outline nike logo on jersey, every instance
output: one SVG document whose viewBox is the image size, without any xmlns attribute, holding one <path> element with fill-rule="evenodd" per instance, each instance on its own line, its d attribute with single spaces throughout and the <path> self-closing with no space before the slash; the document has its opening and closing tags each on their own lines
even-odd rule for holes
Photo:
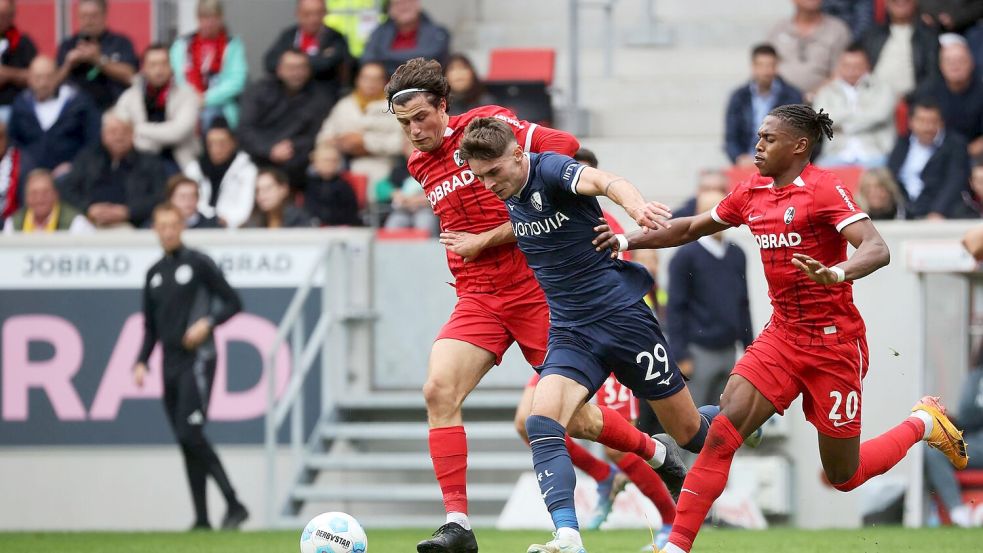
<svg viewBox="0 0 983 553">
<path fill-rule="evenodd" d="M 761 218 L 764 215 L 760 215 L 754 216 L 753 215 L 748 217 L 748 221 L 753 221 Z"/>
<path fill-rule="evenodd" d="M 699 496 L 699 493 L 693 491 L 682 487 L 681 492 L 689 493 L 696 496 Z"/>
</svg>

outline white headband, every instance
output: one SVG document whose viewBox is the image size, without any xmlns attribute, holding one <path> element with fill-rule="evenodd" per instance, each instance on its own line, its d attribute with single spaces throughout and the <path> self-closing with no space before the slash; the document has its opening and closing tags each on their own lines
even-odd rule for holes
<svg viewBox="0 0 983 553">
<path fill-rule="evenodd" d="M 430 92 L 426 89 L 420 88 L 410 88 L 399 91 L 392 95 L 390 101 L 394 101 L 397 98 L 402 95 L 407 94 L 418 92 Z"/>
</svg>

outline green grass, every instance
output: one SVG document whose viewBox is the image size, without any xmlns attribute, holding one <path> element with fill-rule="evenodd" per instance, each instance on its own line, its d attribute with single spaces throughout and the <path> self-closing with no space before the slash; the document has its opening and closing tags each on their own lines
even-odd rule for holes
<svg viewBox="0 0 983 553">
<path fill-rule="evenodd" d="M 825 552 L 844 553 L 893 552 L 968 553 L 983 551 L 983 530 L 942 529 L 912 530 L 897 528 L 878 528 L 853 531 L 807 531 L 776 529 L 763 532 L 708 530 L 702 534 L 693 553 L 816 553 Z M 7 553 L 270 553 L 295 553 L 299 551 L 299 532 L 192 533 L 0 533 L 0 552 Z M 647 538 L 647 531 L 608 531 L 585 533 L 585 546 L 590 553 L 636 553 Z M 525 553 L 527 545 L 549 537 L 545 532 L 504 532 L 481 529 L 478 533 L 481 553 Z M 368 553 L 415 553 L 415 542 L 429 534 L 424 530 L 370 531 Z"/>
</svg>

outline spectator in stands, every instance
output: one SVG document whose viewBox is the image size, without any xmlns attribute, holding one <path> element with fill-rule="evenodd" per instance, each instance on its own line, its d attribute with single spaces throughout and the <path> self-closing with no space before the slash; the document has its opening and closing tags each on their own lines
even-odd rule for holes
<svg viewBox="0 0 983 553">
<path fill-rule="evenodd" d="M 308 57 L 313 81 L 325 94 L 330 104 L 324 107 L 328 111 L 340 95 L 341 88 L 350 77 L 351 60 L 345 38 L 335 30 L 325 25 L 326 8 L 324 0 L 297 0 L 296 16 L 298 24 L 285 29 L 267 51 L 264 58 L 264 65 L 270 75 L 279 75 L 279 67 L 285 52 L 292 50 L 302 52 Z M 304 154 L 305 161 L 308 152 Z"/>
<path fill-rule="evenodd" d="M 821 0 L 793 0 L 795 12 L 791 19 L 779 22 L 769 34 L 768 40 L 776 49 L 780 61 L 779 72 L 783 79 L 803 92 L 809 100 L 813 93 L 830 78 L 840 55 L 851 42 L 851 34 L 849 28 L 838 18 L 824 14 L 820 11 Z"/>
<path fill-rule="evenodd" d="M 21 177 L 24 173 L 24 165 L 22 161 L 22 155 L 19 149 L 9 143 L 6 123 L 0 122 L 0 221 L 5 220 L 20 208 L 20 192 Z"/>
<path fill-rule="evenodd" d="M 170 50 L 170 58 L 177 85 L 190 85 L 200 95 L 203 108 L 201 114 L 201 129 L 206 131 L 216 117 L 222 116 L 233 129 L 238 125 L 239 110 L 237 101 L 246 86 L 248 67 L 245 48 L 240 37 L 228 34 L 223 18 L 224 10 L 221 0 L 199 0 L 197 8 L 198 27 L 195 32 L 175 40 Z"/>
<path fill-rule="evenodd" d="M 948 32 L 961 33 L 973 25 L 983 17 L 983 3 L 978 0 L 921 0 L 921 18 L 928 25 L 942 32 Z"/>
<path fill-rule="evenodd" d="M 37 54 L 37 49 L 30 36 L 21 32 L 14 23 L 16 6 L 14 0 L 0 0 L 0 122 L 7 123 L 9 119 L 12 104 L 19 93 L 27 87 L 28 75 L 28 67 Z"/>
<path fill-rule="evenodd" d="M 161 162 L 156 156 L 135 150 L 133 143 L 133 125 L 110 110 L 102 116 L 101 141 L 85 150 L 76 158 L 71 171 L 58 184 L 64 200 L 82 210 L 93 224 L 100 228 L 126 226 L 141 227 L 148 220 L 154 207 L 162 197 L 164 172 Z"/>
<path fill-rule="evenodd" d="M 356 59 L 361 57 L 367 40 L 372 32 L 383 19 L 377 0 L 327 0 L 327 13 L 326 24 L 343 35 L 348 45 L 350 55 Z"/>
<path fill-rule="evenodd" d="M 256 181 L 256 189 L 255 193 L 256 203 L 252 215 L 244 226 L 252 228 L 275 228 L 308 227 L 314 226 L 314 221 L 307 213 L 291 204 L 290 197 L 290 185 L 286 176 L 282 171 L 272 168 L 267 168 L 259 171 Z"/>
<path fill-rule="evenodd" d="M 977 506 L 974 514 L 973 505 L 964 503 L 960 487 L 951 464 L 939 451 L 925 447 L 925 464 L 924 469 L 928 491 L 937 495 L 941 502 L 945 507 L 953 524 L 962 527 L 978 527 L 983 525 L 983 507 Z M 968 469 L 983 470 L 983 367 L 978 360 L 976 367 L 970 370 L 962 384 L 959 404 L 954 417 L 950 414 L 963 430 L 969 456 Z"/>
<path fill-rule="evenodd" d="M 459 115 L 477 107 L 496 103 L 494 99 L 487 91 L 468 56 L 459 54 L 452 54 L 444 68 L 444 73 L 450 87 L 447 111 L 448 115 Z"/>
<path fill-rule="evenodd" d="M 857 203 L 872 220 L 882 220 L 905 219 L 904 207 L 906 200 L 889 169 L 882 167 L 864 171 L 858 181 L 858 192 L 856 196 Z"/>
<path fill-rule="evenodd" d="M 276 77 L 263 80 L 248 87 L 242 99 L 240 127 L 238 133 L 242 147 L 258 165 L 272 165 L 286 171 L 293 186 L 302 187 L 305 181 L 305 173 L 318 129 L 334 101 L 311 82 L 311 72 L 308 55 L 298 50 L 287 50 L 281 55 Z"/>
<path fill-rule="evenodd" d="M 964 38 L 954 34 L 947 34 L 940 37 L 940 57 L 939 62 L 941 76 L 931 80 L 917 89 L 915 95 L 919 98 L 933 98 L 941 107 L 947 131 L 960 134 L 969 144 L 968 154 L 972 157 L 983 155 L 983 83 L 976 72 L 971 54 Z"/>
<path fill-rule="evenodd" d="M 385 222 L 385 229 L 403 229 L 410 228 L 426 231 L 435 237 L 439 230 L 439 221 L 435 215 L 420 183 L 410 176 L 405 163 L 397 163 L 388 178 L 388 182 L 391 186 L 391 210 Z M 407 160 L 413 150 L 408 142 L 405 147 L 404 155 Z"/>
<path fill-rule="evenodd" d="M 918 0 L 886 0 L 887 22 L 870 28 L 861 41 L 874 68 L 873 73 L 877 78 L 891 86 L 898 99 L 911 93 L 920 85 L 936 77 L 938 73 L 938 34 L 918 18 Z"/>
<path fill-rule="evenodd" d="M 896 139 L 894 116 L 896 99 L 891 88 L 870 73 L 870 67 L 865 50 L 859 45 L 853 45 L 841 54 L 834 80 L 820 88 L 815 97 L 814 107 L 835 115 L 834 124 L 834 139 L 824 144 L 817 164 L 827 166 L 860 165 L 870 168 L 884 166 Z"/>
<path fill-rule="evenodd" d="M 970 185 L 968 190 L 964 190 L 962 194 L 962 203 L 956 215 L 957 218 L 972 219 L 978 219 L 983 217 L 983 158 L 977 158 L 973 160 L 970 178 Z"/>
<path fill-rule="evenodd" d="M 304 206 L 305 210 L 316 218 L 321 226 L 359 226 L 363 224 L 359 214 L 359 204 L 355 192 L 347 181 L 340 176 L 344 161 L 340 151 L 329 143 L 320 143 L 311 154 L 311 160 L 313 172 L 309 175 L 304 196 L 305 201 Z"/>
<path fill-rule="evenodd" d="M 872 25 L 874 21 L 874 0 L 822 0 L 822 10 L 825 14 L 839 18 L 850 28 L 853 40 L 859 40 Z"/>
<path fill-rule="evenodd" d="M 199 200 L 199 187 L 196 181 L 182 174 L 175 174 L 168 179 L 165 188 L 165 201 L 174 206 L 183 218 L 187 229 L 215 229 L 221 226 L 217 218 L 206 216 L 198 210 Z"/>
<path fill-rule="evenodd" d="M 729 192 L 730 186 L 730 182 L 728 176 L 720 170 L 705 170 L 700 173 L 695 194 L 690 198 L 681 206 L 672 212 L 674 217 L 682 217 L 693 216 L 697 214 L 697 200 L 700 195 L 707 192 L 717 192 L 725 195 Z"/>
<path fill-rule="evenodd" d="M 371 183 L 384 179 L 391 171 L 397 157 L 401 154 L 405 139 L 398 121 L 389 113 L 384 88 L 388 80 L 384 65 L 377 63 L 366 63 L 361 68 L 357 77 L 355 90 L 336 104 L 318 133 L 317 144 L 330 143 L 349 159 L 351 171 L 366 175 Z"/>
<path fill-rule="evenodd" d="M 87 95 L 69 84 L 58 84 L 55 61 L 46 56 L 38 56 L 32 62 L 29 69 L 29 89 L 22 92 L 14 102 L 9 125 L 9 132 L 12 143 L 23 151 L 27 158 L 26 169 L 38 167 L 51 170 L 57 179 L 70 170 L 72 162 L 81 150 L 99 140 L 100 113 Z"/>
<path fill-rule="evenodd" d="M 909 122 L 910 136 L 899 138 L 890 156 L 888 165 L 899 184 L 905 197 L 905 216 L 910 219 L 918 218 L 941 219 L 953 216 L 958 207 L 962 191 L 966 189 L 969 175 L 969 163 L 964 139 L 956 133 L 947 132 L 939 105 L 928 99 L 920 99 L 913 107 Z"/>
<path fill-rule="evenodd" d="M 64 40 L 59 46 L 57 58 L 59 66 L 59 82 L 68 81 L 87 93 L 101 110 L 110 108 L 129 85 L 136 72 L 138 61 L 132 43 L 126 36 L 109 31 L 106 27 L 107 0 L 79 0 L 77 7 L 79 32 Z"/>
<path fill-rule="evenodd" d="M 120 98 L 115 108 L 120 117 L 134 124 L 134 145 L 137 150 L 160 156 L 170 174 L 175 173 L 196 158 L 201 148 L 196 130 L 201 106 L 199 95 L 191 87 L 174 83 L 168 48 L 162 45 L 151 45 L 145 50 L 140 74 L 133 79 L 133 84 Z"/>
<path fill-rule="evenodd" d="M 768 44 L 759 44 L 752 49 L 751 60 L 751 80 L 738 88 L 731 94 L 726 111 L 725 150 L 732 163 L 742 166 L 752 166 L 755 146 L 758 140 L 758 129 L 765 116 L 774 108 L 781 105 L 802 103 L 802 96 L 800 91 L 777 76 L 778 56 L 774 48 Z"/>
<path fill-rule="evenodd" d="M 28 174 L 25 183 L 25 206 L 19 210 L 6 220 L 3 230 L 4 234 L 67 231 L 74 233 L 81 233 L 93 230 L 91 223 L 76 209 L 70 205 L 61 201 L 51 172 L 45 169 L 35 169 Z"/>
<path fill-rule="evenodd" d="M 243 225 L 251 214 L 255 203 L 255 186 L 258 169 L 247 154 L 239 149 L 235 137 L 224 118 L 220 116 L 215 119 L 205 136 L 205 151 L 198 160 L 194 161 L 185 167 L 184 174 L 199 184 L 199 198 L 198 210 L 207 217 L 216 217 L 222 227 L 237 228 Z"/>
<path fill-rule="evenodd" d="M 691 379 L 688 383 L 695 401 L 701 405 L 717 403 L 737 358 L 737 344 L 750 345 L 753 339 L 746 274 L 746 257 L 741 248 L 727 240 L 721 232 L 686 245 L 678 249 L 669 263 L 669 284 L 667 317 L 669 338 L 676 361 L 682 373 Z M 706 191 L 699 194 L 696 209 L 701 213 L 709 211 L 726 196 L 718 191 Z"/>
<path fill-rule="evenodd" d="M 362 62 L 380 62 L 384 64 L 388 73 L 392 74 L 398 66 L 414 58 L 421 57 L 429 59 L 435 59 L 443 64 L 448 60 L 450 37 L 446 29 L 432 21 L 422 9 L 420 0 L 390 0 L 388 10 L 389 19 L 375 29 L 368 39 L 362 58 Z"/>
</svg>

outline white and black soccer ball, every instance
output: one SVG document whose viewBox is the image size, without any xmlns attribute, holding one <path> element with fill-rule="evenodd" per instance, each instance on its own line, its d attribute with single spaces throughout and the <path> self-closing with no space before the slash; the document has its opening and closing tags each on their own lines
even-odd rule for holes
<svg viewBox="0 0 983 553">
<path fill-rule="evenodd" d="M 305 526 L 300 539 L 300 553 L 367 553 L 367 538 L 364 530 L 355 518 L 345 513 L 339 512 L 328 512 L 316 516 Z"/>
</svg>

